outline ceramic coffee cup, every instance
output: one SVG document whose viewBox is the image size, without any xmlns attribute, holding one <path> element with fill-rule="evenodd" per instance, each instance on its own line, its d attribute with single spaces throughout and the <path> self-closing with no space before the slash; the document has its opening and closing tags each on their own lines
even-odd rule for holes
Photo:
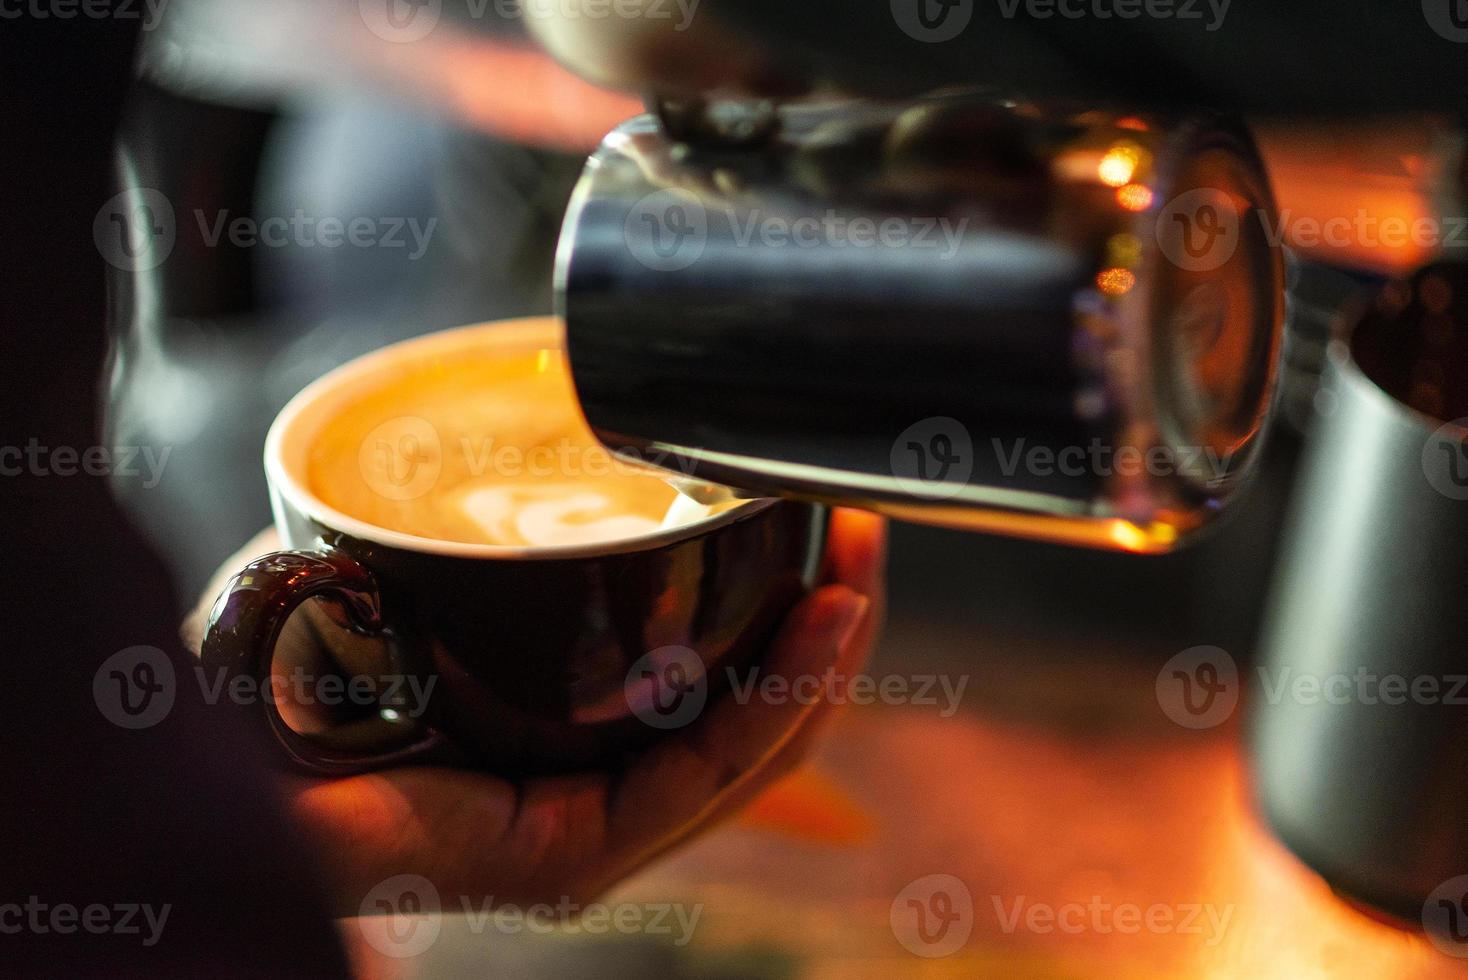
<svg viewBox="0 0 1468 980">
<path fill-rule="evenodd" d="M 276 529 L 289 549 L 259 558 L 233 576 L 212 608 L 202 649 L 203 667 L 251 690 L 278 693 L 305 676 L 310 691 L 336 693 L 309 705 L 290 695 L 246 699 L 294 763 L 319 773 L 342 774 L 413 762 L 464 765 L 512 775 L 575 771 L 605 765 L 677 724 L 686 695 L 703 703 L 727 689 L 727 668 L 744 669 L 758 659 L 784 615 L 813 585 L 824 542 L 828 512 L 816 505 L 768 499 L 751 500 L 694 523 L 603 543 L 522 547 L 442 541 L 377 527 L 332 509 L 307 488 L 307 455 L 324 424 L 360 393 L 381 382 L 403 355 L 453 351 L 469 332 L 508 351 L 554 347 L 561 342 L 557 322 L 541 319 L 484 325 L 429 335 L 361 357 L 314 382 L 284 407 L 266 438 L 265 465 Z M 307 653 L 277 645 L 289 618 L 311 599 L 321 639 Z"/>
</svg>

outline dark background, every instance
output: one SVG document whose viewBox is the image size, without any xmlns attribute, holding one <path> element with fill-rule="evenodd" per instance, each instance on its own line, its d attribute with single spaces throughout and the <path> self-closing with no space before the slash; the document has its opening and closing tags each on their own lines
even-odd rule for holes
<svg viewBox="0 0 1468 980">
<path fill-rule="evenodd" d="M 49 904 L 172 903 L 162 942 L 145 949 L 137 935 L 0 935 L 0 971 L 12 976 L 337 975 L 344 973 L 328 919 L 313 915 L 310 876 L 253 770 L 249 741 L 230 738 L 227 722 L 213 717 L 206 728 L 196 705 L 181 703 L 164 723 L 143 732 L 127 732 L 106 722 L 91 698 L 92 677 L 103 660 L 118 650 L 145 643 L 178 655 L 179 602 L 156 555 L 122 517 L 102 477 L 0 477 L 5 503 L 0 585 L 5 703 L 0 744 L 5 800 L 0 809 L 0 905 L 33 896 Z M 5 285 L 0 295 L 0 444 L 86 447 L 100 445 L 99 380 L 106 353 L 106 277 L 92 237 L 92 219 L 113 190 L 111 147 L 129 81 L 136 20 L 72 18 L 0 20 L 0 253 Z"/>
</svg>

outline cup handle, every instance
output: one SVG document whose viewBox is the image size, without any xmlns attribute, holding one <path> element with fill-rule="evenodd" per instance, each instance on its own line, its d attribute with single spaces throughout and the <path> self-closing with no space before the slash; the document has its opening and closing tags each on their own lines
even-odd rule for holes
<svg viewBox="0 0 1468 980">
<path fill-rule="evenodd" d="M 328 614 L 338 625 L 365 635 L 381 635 L 388 631 L 382 617 L 379 588 L 368 569 L 354 559 L 333 550 L 275 552 L 256 559 L 232 576 L 210 610 L 200 657 L 204 669 L 222 673 L 226 686 L 241 676 L 251 678 L 258 693 L 271 688 L 271 666 L 276 644 L 289 617 L 303 602 L 314 598 L 326 601 Z M 295 732 L 281 715 L 273 697 L 259 697 L 272 732 L 293 763 L 320 774 L 342 776 L 417 761 L 426 761 L 447 746 L 441 733 L 406 716 L 392 725 L 402 725 L 401 735 L 391 740 L 393 747 L 379 751 L 366 751 L 339 744 L 328 745 Z"/>
</svg>

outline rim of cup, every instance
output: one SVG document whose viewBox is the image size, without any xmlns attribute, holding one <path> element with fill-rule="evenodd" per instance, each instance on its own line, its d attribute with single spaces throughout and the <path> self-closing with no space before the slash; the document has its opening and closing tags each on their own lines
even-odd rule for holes
<svg viewBox="0 0 1468 980">
<path fill-rule="evenodd" d="M 304 476 L 309 449 L 326 421 L 349 405 L 361 393 L 378 385 L 380 377 L 406 356 L 430 356 L 437 350 L 450 351 L 484 343 L 505 349 L 564 349 L 564 332 L 554 316 L 541 316 L 479 323 L 443 330 L 391 344 L 356 358 L 319 377 L 295 395 L 277 415 L 267 434 L 263 461 L 275 508 L 283 504 L 321 524 L 350 536 L 401 550 L 473 559 L 567 559 L 622 554 L 651 550 L 702 535 L 773 505 L 775 498 L 755 498 L 710 516 L 673 527 L 604 541 L 558 545 L 519 546 L 462 542 L 425 537 L 380 527 L 332 508 L 310 491 Z M 283 523 L 283 515 L 276 513 L 277 523 Z"/>
</svg>

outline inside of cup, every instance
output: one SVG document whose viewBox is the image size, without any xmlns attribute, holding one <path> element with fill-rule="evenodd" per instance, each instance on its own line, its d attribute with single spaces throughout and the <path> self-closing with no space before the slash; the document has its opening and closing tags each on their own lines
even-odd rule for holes
<svg viewBox="0 0 1468 980">
<path fill-rule="evenodd" d="M 1412 279 L 1392 281 L 1379 292 L 1350 337 L 1351 356 L 1364 376 L 1397 401 L 1439 422 L 1468 418 L 1468 266 L 1440 265 L 1425 270 Z"/>
<path fill-rule="evenodd" d="M 602 553 L 620 553 L 665 545 L 727 523 L 773 501 L 766 499 L 739 500 L 711 514 L 695 513 L 698 505 L 677 504 L 672 524 L 653 531 L 585 543 L 524 546 L 465 542 L 420 536 L 371 524 L 335 509 L 311 491 L 307 473 L 311 450 L 327 423 L 382 386 L 409 361 L 453 356 L 456 352 L 489 347 L 510 352 L 564 350 L 564 330 L 558 318 L 542 317 L 480 324 L 443 331 L 394 344 L 358 358 L 318 379 L 291 400 L 274 422 L 266 442 L 265 467 L 277 501 L 325 525 L 359 538 L 409 550 L 474 557 L 570 557 Z"/>
</svg>

